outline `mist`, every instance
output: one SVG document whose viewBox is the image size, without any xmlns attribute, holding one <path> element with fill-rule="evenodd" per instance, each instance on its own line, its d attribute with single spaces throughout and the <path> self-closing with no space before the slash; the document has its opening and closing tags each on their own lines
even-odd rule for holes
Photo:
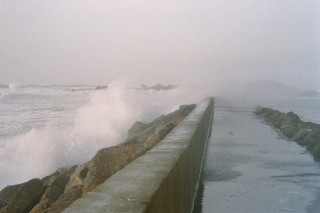
<svg viewBox="0 0 320 213">
<path fill-rule="evenodd" d="M 7 185 L 15 184 L 26 181 L 32 178 L 43 177 L 53 172 L 59 168 L 64 168 L 83 163 L 91 159 L 99 149 L 116 145 L 124 142 L 127 137 L 128 129 L 137 121 L 141 121 L 147 123 L 162 115 L 175 111 L 181 104 L 197 103 L 203 99 L 203 93 L 182 88 L 164 91 L 141 91 L 133 89 L 128 90 L 126 85 L 130 83 L 125 81 L 115 81 L 109 85 L 108 90 L 94 90 L 89 92 L 89 100 L 83 105 L 75 110 L 74 116 L 70 116 L 70 124 L 66 125 L 61 125 L 61 119 L 47 122 L 43 127 L 35 127 L 28 130 L 23 133 L 6 138 L 1 137 L 0 144 L 0 167 L 4 172 L 0 174 L 0 189 Z M 15 96 L 18 88 L 11 90 L 6 96 Z"/>
<path fill-rule="evenodd" d="M 15 0 L 0 0 L 0 78 L 2 83 L 37 84 L 108 84 L 116 79 L 128 77 L 142 83 L 162 83 L 181 84 L 188 83 L 228 85 L 231 81 L 274 80 L 296 87 L 319 90 L 320 26 L 320 2 L 316 0 L 270 0 L 266 1 L 246 0 L 242 1 L 232 0 L 221 1 L 167 0 L 162 1 L 146 0 L 131 1 L 75 0 L 64 1 L 34 0 L 21 1 Z"/>
</svg>

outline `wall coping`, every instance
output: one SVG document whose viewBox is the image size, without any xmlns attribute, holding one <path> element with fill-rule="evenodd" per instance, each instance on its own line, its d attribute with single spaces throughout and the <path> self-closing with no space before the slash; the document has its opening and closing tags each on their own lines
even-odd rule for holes
<svg viewBox="0 0 320 213">
<path fill-rule="evenodd" d="M 213 100 L 212 98 L 206 98 L 182 121 L 161 141 L 157 145 L 113 175 L 91 192 L 86 193 L 83 197 L 74 202 L 71 206 L 65 209 L 63 213 L 84 212 L 88 213 L 95 212 L 132 212 L 136 213 L 145 212 L 152 198 L 160 187 L 174 166 L 176 165 L 185 149 L 189 146 L 191 140 L 205 113 L 207 108 Z"/>
</svg>

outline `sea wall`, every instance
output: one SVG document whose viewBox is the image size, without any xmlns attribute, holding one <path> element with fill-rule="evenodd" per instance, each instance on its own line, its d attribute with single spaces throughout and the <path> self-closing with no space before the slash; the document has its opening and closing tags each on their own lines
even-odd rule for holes
<svg viewBox="0 0 320 213">
<path fill-rule="evenodd" d="M 127 139 L 122 143 L 118 145 L 110 147 L 106 147 L 98 150 L 91 160 L 82 164 L 73 166 L 70 168 L 61 168 L 41 179 L 37 178 L 31 180 L 20 184 L 12 185 L 6 187 L 0 191 L 0 213 L 19 213 L 23 212 L 38 213 L 54 213 L 61 212 L 84 194 L 93 190 L 111 176 L 128 164 L 149 150 L 157 144 L 186 117 L 195 109 L 196 105 L 192 104 L 190 105 L 181 105 L 178 110 L 166 115 L 162 115 L 151 122 L 147 123 L 138 122 L 134 123 L 128 131 Z"/>
<path fill-rule="evenodd" d="M 320 125 L 310 122 L 305 122 L 300 119 L 298 115 L 292 112 L 285 113 L 272 109 L 266 108 L 258 109 L 256 113 L 264 117 L 264 119 L 276 127 L 282 133 L 290 139 L 294 141 L 303 146 L 306 146 L 309 151 L 313 154 L 315 160 L 320 160 Z"/>
<path fill-rule="evenodd" d="M 68 208 L 64 210 L 65 213 L 78 212 L 173 212 L 191 212 L 196 193 L 207 142 L 211 132 L 212 119 L 213 113 L 213 98 L 206 98 L 176 127 L 159 143 L 154 147 L 131 163 L 126 166 L 97 187 L 94 191 L 88 193 L 74 203 Z"/>
</svg>

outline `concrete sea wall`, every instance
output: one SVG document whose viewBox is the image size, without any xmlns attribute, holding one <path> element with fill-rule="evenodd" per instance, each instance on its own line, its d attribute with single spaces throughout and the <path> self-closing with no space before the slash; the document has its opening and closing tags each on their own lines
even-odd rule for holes
<svg viewBox="0 0 320 213">
<path fill-rule="evenodd" d="M 149 151 L 126 166 L 108 179 L 93 191 L 86 194 L 74 203 L 68 208 L 64 210 L 65 213 L 78 212 L 159 212 L 191 212 L 192 210 L 198 184 L 207 142 L 211 132 L 212 119 L 213 113 L 213 98 L 206 98 L 175 128 L 159 143 Z"/>
</svg>

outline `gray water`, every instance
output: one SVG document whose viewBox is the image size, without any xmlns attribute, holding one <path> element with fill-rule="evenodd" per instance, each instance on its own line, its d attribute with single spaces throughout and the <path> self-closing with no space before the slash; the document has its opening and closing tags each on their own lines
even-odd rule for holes
<svg viewBox="0 0 320 213">
<path fill-rule="evenodd" d="M 37 85 L 23 85 L 21 86 L 12 84 L 10 85 L 4 85 L 0 86 L 0 142 L 13 137 L 27 132 L 33 129 L 43 128 L 50 122 L 56 125 L 65 126 L 71 125 L 71 121 L 72 121 L 77 109 L 81 106 L 89 102 L 89 94 L 96 87 L 90 86 L 59 86 L 49 85 L 45 86 Z"/>
<path fill-rule="evenodd" d="M 206 213 L 215 212 L 220 213 L 227 212 L 225 213 L 241 212 L 245 213 L 252 212 L 256 213 L 263 212 L 277 213 L 278 212 L 320 212 L 320 163 L 314 161 L 312 156 L 302 147 L 282 136 L 277 130 L 265 123 L 253 113 L 251 109 L 245 109 L 233 108 L 221 102 L 216 103 L 212 135 L 208 145 L 207 153 L 202 174 L 203 187 L 202 212 Z"/>
<path fill-rule="evenodd" d="M 119 144 L 125 140 L 129 128 L 137 121 L 148 123 L 157 117 L 177 109 L 179 105 L 189 103 L 187 95 L 190 95 L 184 90 L 148 91 L 127 89 L 127 85 L 123 82 L 119 81 L 109 84 L 107 89 L 99 89 L 94 86 L 72 86 L 14 85 L 0 85 L 0 171 L 0 190 L 7 185 L 17 184 L 35 178 L 39 178 L 49 175 L 59 168 L 83 163 L 91 159 L 99 149 Z"/>
</svg>

